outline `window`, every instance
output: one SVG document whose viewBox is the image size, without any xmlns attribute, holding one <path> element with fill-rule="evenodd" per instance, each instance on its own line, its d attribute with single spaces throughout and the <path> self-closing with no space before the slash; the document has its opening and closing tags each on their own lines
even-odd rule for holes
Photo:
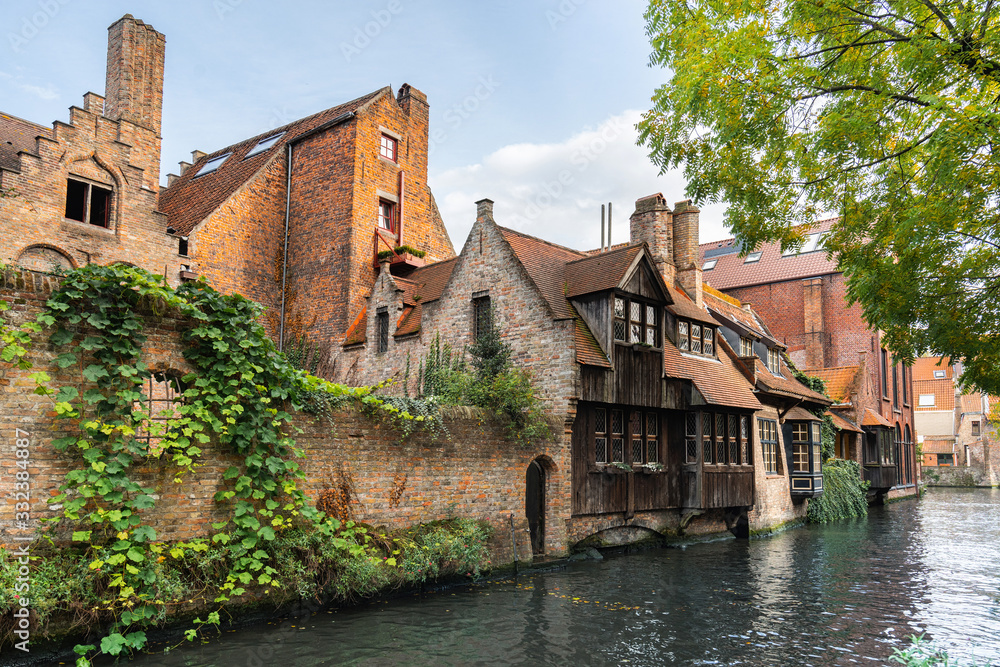
<svg viewBox="0 0 1000 667">
<path fill-rule="evenodd" d="M 891 431 L 887 429 L 880 429 L 878 433 L 878 440 L 881 465 L 895 465 L 895 456 L 894 445 Z"/>
<path fill-rule="evenodd" d="M 775 420 L 758 419 L 759 435 L 764 462 L 765 472 L 769 474 L 779 474 L 778 447 L 777 424 Z"/>
<path fill-rule="evenodd" d="M 380 199 L 378 206 L 378 226 L 395 234 L 396 232 L 396 207 L 394 203 L 384 199 Z"/>
<path fill-rule="evenodd" d="M 108 228 L 110 221 L 110 213 L 113 190 L 77 180 L 67 179 L 67 188 L 65 218 L 101 227 Z"/>
<path fill-rule="evenodd" d="M 703 266 L 703 271 L 708 271 L 714 269 L 719 259 L 710 259 L 705 262 Z"/>
<path fill-rule="evenodd" d="M 889 395 L 888 391 L 887 354 L 886 349 L 881 349 L 881 384 L 882 396 L 887 399 Z"/>
<path fill-rule="evenodd" d="M 383 353 L 388 350 L 389 328 L 389 317 L 387 307 L 381 307 L 377 309 L 376 317 L 378 348 L 378 353 Z"/>
<path fill-rule="evenodd" d="M 380 152 L 380 156 L 393 162 L 397 162 L 397 141 L 396 139 L 385 134 L 381 134 Z"/>
<path fill-rule="evenodd" d="M 933 373 L 933 377 L 936 379 L 945 379 L 946 377 L 946 371 L 944 370 L 934 370 Z"/>
<path fill-rule="evenodd" d="M 770 372 L 775 375 L 780 375 L 780 353 L 778 349 L 774 348 L 768 348 L 767 355 L 767 367 Z"/>
<path fill-rule="evenodd" d="M 611 462 L 624 462 L 624 416 L 622 410 L 611 410 Z"/>
<path fill-rule="evenodd" d="M 283 132 L 262 139 L 248 152 L 244 159 L 266 151 L 271 148 L 286 134 Z"/>
<path fill-rule="evenodd" d="M 921 394 L 918 398 L 918 406 L 931 407 L 935 406 L 935 394 Z"/>
<path fill-rule="evenodd" d="M 981 434 L 980 421 L 974 419 L 971 423 L 971 436 L 980 436 Z"/>
<path fill-rule="evenodd" d="M 819 473 L 821 469 L 821 444 L 822 440 L 820 423 L 804 421 L 792 423 L 792 472 L 807 473 L 811 472 Z"/>
<path fill-rule="evenodd" d="M 159 445 L 167 435 L 170 427 L 169 421 L 178 417 L 182 402 L 183 388 L 178 377 L 170 373 L 158 372 L 153 374 L 144 382 L 141 399 L 133 402 L 133 411 L 138 412 L 141 417 L 136 429 L 135 440 L 146 443 L 148 448 L 155 453 L 160 449 Z"/>
<path fill-rule="evenodd" d="M 792 256 L 805 253 L 813 252 L 817 250 L 821 250 L 823 246 L 823 241 L 826 233 L 811 233 L 805 237 L 803 244 L 799 247 L 792 247 L 782 251 L 782 256 Z"/>
<path fill-rule="evenodd" d="M 740 357 L 750 357 L 754 356 L 753 345 L 753 341 L 749 338 L 741 336 L 740 339 Z"/>
<path fill-rule="evenodd" d="M 744 415 L 740 417 L 740 437 L 741 459 L 743 465 L 752 465 L 752 460 L 750 454 L 750 418 Z"/>
<path fill-rule="evenodd" d="M 901 366 L 902 391 L 903 403 L 908 406 L 909 404 L 908 386 L 907 375 L 908 370 L 906 366 Z"/>
<path fill-rule="evenodd" d="M 632 411 L 630 419 L 630 429 L 632 446 L 631 455 L 632 453 L 631 464 L 636 465 L 658 462 L 658 449 L 657 445 L 658 427 L 658 418 L 656 414 L 648 412 Z"/>
<path fill-rule="evenodd" d="M 712 464 L 715 462 L 714 455 L 714 446 L 712 437 L 713 423 L 712 413 L 702 413 L 703 460 L 705 464 Z"/>
<path fill-rule="evenodd" d="M 489 332 L 492 325 L 492 317 L 491 300 L 489 294 L 483 295 L 477 293 L 473 298 L 473 337 L 476 342 Z"/>
<path fill-rule="evenodd" d="M 894 408 L 899 408 L 899 392 L 898 363 L 892 366 L 892 395 Z"/>
<path fill-rule="evenodd" d="M 758 262 L 761 258 L 763 252 L 757 251 L 751 253 L 746 256 L 744 263 L 753 263 Z"/>
<path fill-rule="evenodd" d="M 694 323 L 678 319 L 677 327 L 678 341 L 678 349 L 682 351 L 691 352 L 708 356 L 715 356 L 715 331 L 714 327 Z"/>
<path fill-rule="evenodd" d="M 698 428 L 698 413 L 694 412 L 687 412 L 685 418 L 685 433 L 686 437 L 685 460 L 686 463 L 696 463 L 698 459 L 697 426 Z"/>
<path fill-rule="evenodd" d="M 211 159 L 205 162 L 195 177 L 201 177 L 211 173 L 219 169 L 226 160 L 232 153 L 227 153 Z"/>
<path fill-rule="evenodd" d="M 633 465 L 642 465 L 660 462 L 659 447 L 659 435 L 660 431 L 659 416 L 653 412 L 635 410 L 596 408 L 594 412 L 594 461 L 599 464 L 618 463 L 629 463 Z M 630 447 L 626 448 L 626 433 Z M 626 460 L 626 453 L 631 457 Z"/>
<path fill-rule="evenodd" d="M 614 321 L 613 326 L 614 340 L 620 342 L 639 343 L 659 347 L 659 309 L 652 305 L 641 301 L 615 296 L 613 306 Z"/>
<path fill-rule="evenodd" d="M 188 256 L 188 240 L 185 236 L 178 239 L 178 254 L 181 256 Z"/>
<path fill-rule="evenodd" d="M 607 415 L 607 410 L 603 408 L 599 408 L 595 410 L 595 424 L 594 428 L 595 434 L 595 459 L 597 463 L 609 463 L 608 450 Z"/>
</svg>

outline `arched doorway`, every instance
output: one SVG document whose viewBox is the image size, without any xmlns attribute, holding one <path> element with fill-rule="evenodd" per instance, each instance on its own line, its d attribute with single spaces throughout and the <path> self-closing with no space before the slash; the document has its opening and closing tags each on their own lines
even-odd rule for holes
<svg viewBox="0 0 1000 667">
<path fill-rule="evenodd" d="M 545 469 L 537 458 L 529 464 L 526 474 L 526 483 L 525 510 L 529 526 L 532 554 L 544 554 L 545 510 Z"/>
</svg>

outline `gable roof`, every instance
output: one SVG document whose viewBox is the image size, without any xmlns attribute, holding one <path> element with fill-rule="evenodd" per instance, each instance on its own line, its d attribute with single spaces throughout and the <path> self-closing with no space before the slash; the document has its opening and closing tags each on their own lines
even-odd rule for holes
<svg viewBox="0 0 1000 667">
<path fill-rule="evenodd" d="M 817 377 L 824 381 L 827 394 L 837 404 L 851 403 L 851 389 L 855 388 L 855 380 L 861 369 L 859 365 L 816 369 L 802 369 L 803 373 L 810 376 Z"/>
<path fill-rule="evenodd" d="M 568 262 L 565 269 L 565 296 L 572 297 L 622 287 L 632 268 L 646 253 L 644 244 L 635 244 L 621 247 L 608 252 L 587 256 Z M 656 275 L 661 291 L 666 287 L 654 267 L 653 273 Z"/>
<path fill-rule="evenodd" d="M 796 379 L 792 371 L 782 355 L 780 361 L 781 375 L 772 374 L 759 358 L 754 357 L 756 383 L 759 390 L 768 393 L 799 398 L 824 405 L 830 405 L 832 401 L 826 396 L 810 389 Z"/>
<path fill-rule="evenodd" d="M 892 423 L 879 414 L 873 411 L 870 408 L 866 408 L 862 420 L 861 425 L 871 427 L 881 426 L 890 428 L 894 428 Z"/>
<path fill-rule="evenodd" d="M 706 258 L 718 260 L 714 268 L 703 272 L 703 281 L 719 290 L 839 273 L 836 260 L 827 258 L 825 250 L 821 250 L 783 257 L 778 243 L 765 244 L 756 249 L 762 253 L 758 262 L 747 263 L 739 254 L 741 249 L 734 238 L 699 245 L 699 265 L 703 265 Z M 817 222 L 808 229 L 810 233 L 828 231 L 838 219 L 830 219 Z"/>
<path fill-rule="evenodd" d="M 724 325 L 728 325 L 742 335 L 748 332 L 753 337 L 766 341 L 770 346 L 784 349 L 785 345 L 776 340 L 760 317 L 751 309 L 743 305 L 739 300 L 722 293 L 708 285 L 703 285 L 703 300 L 710 313 Z"/>
<path fill-rule="evenodd" d="M 857 424 L 838 413 L 834 411 L 827 411 L 825 414 L 831 417 L 834 427 L 839 430 L 861 433 L 865 432 Z"/>
<path fill-rule="evenodd" d="M 420 267 L 412 271 L 406 279 L 394 278 L 398 286 L 404 290 L 403 298 L 404 310 L 397 324 L 395 336 L 403 336 L 420 332 L 423 305 L 439 299 L 453 272 L 458 258 L 457 257 Z"/>
<path fill-rule="evenodd" d="M 585 257 L 584 253 L 573 250 L 506 228 L 497 226 L 500 232 L 511 248 L 551 309 L 556 319 L 573 319 L 575 315 L 566 297 L 565 286 L 566 263 Z"/>
<path fill-rule="evenodd" d="M 914 381 L 923 380 L 932 380 L 951 379 L 954 375 L 954 368 L 948 362 L 948 357 L 921 357 L 914 360 L 912 368 L 912 377 Z M 934 371 L 944 371 L 944 378 L 934 378 Z"/>
<path fill-rule="evenodd" d="M 728 347 L 720 337 L 718 348 L 720 352 L 717 359 L 682 353 L 675 345 L 664 345 L 664 363 L 666 377 L 690 381 L 708 404 L 756 410 L 761 409 L 761 404 L 754 395 L 749 381 L 734 365 L 734 360 Z"/>
<path fill-rule="evenodd" d="M 5 169 L 11 171 L 20 171 L 20 160 L 18 153 L 22 151 L 34 154 L 36 150 L 36 137 L 41 136 L 52 139 L 53 135 L 52 129 L 5 113 L 0 112 L 0 169 Z"/>
<path fill-rule="evenodd" d="M 383 95 L 391 94 L 391 90 L 386 87 L 353 100 L 242 141 L 204 156 L 188 169 L 169 187 L 160 193 L 158 208 L 168 215 L 168 224 L 175 229 L 178 235 L 186 236 L 203 220 L 219 207 L 276 155 L 284 151 L 286 145 L 311 132 L 315 131 L 347 114 L 354 113 Z M 215 171 L 198 177 L 199 171 L 207 161 L 226 154 L 231 154 Z M 249 157 L 245 157 L 260 141 L 281 133 L 285 134 L 270 147 Z"/>
</svg>

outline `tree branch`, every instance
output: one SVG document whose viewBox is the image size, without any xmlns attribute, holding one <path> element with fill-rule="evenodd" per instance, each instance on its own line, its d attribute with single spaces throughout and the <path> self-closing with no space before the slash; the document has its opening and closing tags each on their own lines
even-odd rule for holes
<svg viewBox="0 0 1000 667">
<path fill-rule="evenodd" d="M 806 84 L 810 87 L 820 92 L 815 94 L 802 96 L 800 100 L 810 99 L 833 93 L 852 91 L 870 92 L 877 95 L 900 101 L 908 102 L 923 107 L 929 107 L 930 104 L 911 96 L 893 93 L 889 93 L 872 87 L 859 85 L 847 85 L 835 86 L 828 88 L 824 88 L 814 85 Z"/>
</svg>

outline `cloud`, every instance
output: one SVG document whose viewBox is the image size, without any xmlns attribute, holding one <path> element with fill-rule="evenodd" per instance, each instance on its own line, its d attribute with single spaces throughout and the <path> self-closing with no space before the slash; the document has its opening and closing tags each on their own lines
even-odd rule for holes
<svg viewBox="0 0 1000 667">
<path fill-rule="evenodd" d="M 59 95 L 57 91 L 51 83 L 43 87 L 29 84 L 17 83 L 18 88 L 39 98 L 46 101 L 58 99 Z"/>
<path fill-rule="evenodd" d="M 601 227 L 600 206 L 611 201 L 614 210 L 612 244 L 628 240 L 628 219 L 634 209 L 635 200 L 661 191 L 671 204 L 684 199 L 685 180 L 679 171 L 658 176 L 658 168 L 651 163 L 643 147 L 638 146 L 636 126 L 641 112 L 629 110 L 609 118 L 597 127 L 583 129 L 560 143 L 524 143 L 505 146 L 488 155 L 479 163 L 432 174 L 430 181 L 440 209 L 457 249 L 463 244 L 475 217 L 475 201 L 485 197 L 495 201 L 495 217 L 500 225 L 578 249 L 596 248 L 600 245 Z M 722 223 L 724 205 L 702 206 L 701 221 L 701 242 L 730 237 Z"/>
</svg>

